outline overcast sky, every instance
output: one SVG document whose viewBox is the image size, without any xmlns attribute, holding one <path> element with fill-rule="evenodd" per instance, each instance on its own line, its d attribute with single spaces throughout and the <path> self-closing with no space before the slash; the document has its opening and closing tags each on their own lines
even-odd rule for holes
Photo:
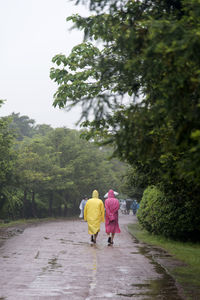
<svg viewBox="0 0 200 300">
<path fill-rule="evenodd" d="M 56 90 L 56 85 L 49 77 L 50 69 L 52 65 L 51 61 L 53 56 L 60 53 L 68 55 L 73 47 L 82 41 L 83 37 L 83 33 L 76 30 L 69 31 L 72 24 L 66 21 L 66 17 L 76 13 L 83 15 L 88 14 L 85 6 L 74 6 L 75 1 L 65 0 L 0 0 L 0 99 L 6 99 L 6 103 L 0 109 L 0 116 L 10 115 L 13 111 L 22 115 L 26 115 L 35 120 L 38 125 L 44 123 L 56 127 L 64 127 L 75 128 L 75 123 L 79 118 L 80 109 L 75 109 L 71 112 L 65 112 L 52 107 L 53 99 L 53 95 Z"/>
</svg>

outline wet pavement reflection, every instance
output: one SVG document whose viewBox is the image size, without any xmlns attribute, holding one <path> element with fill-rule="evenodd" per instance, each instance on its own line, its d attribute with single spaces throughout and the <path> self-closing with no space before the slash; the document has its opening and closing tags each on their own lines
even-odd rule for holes
<svg viewBox="0 0 200 300">
<path fill-rule="evenodd" d="M 58 221 L 40 224 L 27 228 L 22 232 L 6 240 L 0 250 L 0 299 L 13 300 L 28 300 L 35 299 L 39 300 L 48 299 L 52 300 L 63 299 L 85 300 L 106 299 L 123 299 L 152 300 L 157 299 L 180 300 L 184 298 L 180 296 L 176 283 L 173 279 L 158 262 L 154 257 L 168 254 L 160 253 L 158 249 L 141 244 L 129 234 L 126 226 L 127 224 L 136 222 L 136 217 L 131 215 L 120 215 L 119 221 L 122 233 L 115 236 L 114 245 L 108 247 L 107 242 L 107 236 L 104 229 L 104 224 L 101 225 L 101 230 L 95 245 L 90 243 L 90 238 L 87 232 L 87 224 L 82 220 L 74 220 Z"/>
</svg>

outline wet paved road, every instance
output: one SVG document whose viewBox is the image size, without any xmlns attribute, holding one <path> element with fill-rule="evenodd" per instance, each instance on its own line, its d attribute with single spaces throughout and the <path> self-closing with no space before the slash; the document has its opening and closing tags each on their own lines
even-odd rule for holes
<svg viewBox="0 0 200 300">
<path fill-rule="evenodd" d="M 100 233 L 96 245 L 91 245 L 87 231 L 87 224 L 82 220 L 73 220 L 44 223 L 25 229 L 23 233 L 8 239 L 0 249 L 0 299 L 17 300 L 70 299 L 74 300 L 119 299 L 144 299 L 162 299 L 175 300 L 182 299 L 178 294 L 177 289 L 171 277 L 165 273 L 163 269 L 149 258 L 141 253 L 145 253 L 144 248 L 133 239 L 126 229 L 126 224 L 136 222 L 136 217 L 131 215 L 127 216 L 122 215 L 119 219 L 120 226 L 122 231 L 121 234 L 116 235 L 114 246 L 107 246 L 107 236 L 104 229 L 104 224 L 102 224 Z"/>
</svg>

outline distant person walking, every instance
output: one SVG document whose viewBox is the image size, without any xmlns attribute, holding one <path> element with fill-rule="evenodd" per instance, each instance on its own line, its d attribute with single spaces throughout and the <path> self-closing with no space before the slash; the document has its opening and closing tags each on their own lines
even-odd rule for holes
<svg viewBox="0 0 200 300">
<path fill-rule="evenodd" d="M 115 233 L 120 233 L 120 230 L 118 222 L 118 211 L 120 207 L 118 199 L 115 198 L 114 192 L 113 190 L 109 190 L 108 194 L 108 198 L 105 200 L 106 216 L 105 226 L 106 232 L 109 237 L 108 238 L 108 243 L 109 245 L 113 244 L 113 240 L 115 235 Z"/>
<path fill-rule="evenodd" d="M 131 205 L 131 208 L 133 212 L 133 215 L 136 215 L 137 209 L 137 201 L 135 200 L 134 199 Z"/>
<path fill-rule="evenodd" d="M 126 213 L 129 214 L 130 213 L 130 209 L 131 203 L 129 200 L 126 200 Z"/>
<path fill-rule="evenodd" d="M 84 196 L 84 197 L 81 201 L 79 208 L 81 212 L 80 213 L 79 218 L 83 218 L 84 216 L 84 208 L 88 199 L 87 196 Z"/>
<path fill-rule="evenodd" d="M 87 221 L 88 225 L 88 232 L 91 236 L 91 242 L 96 243 L 96 238 L 97 240 L 98 233 L 100 230 L 100 226 L 101 222 L 104 222 L 104 215 L 105 211 L 103 202 L 100 198 L 99 200 L 99 194 L 97 190 L 94 190 L 92 194 L 92 198 L 90 198 L 87 202 L 85 206 L 84 213 L 84 220 Z"/>
</svg>

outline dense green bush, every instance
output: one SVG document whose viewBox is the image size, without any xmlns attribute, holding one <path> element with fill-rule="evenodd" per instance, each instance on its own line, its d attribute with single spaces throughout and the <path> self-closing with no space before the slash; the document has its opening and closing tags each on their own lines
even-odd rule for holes
<svg viewBox="0 0 200 300">
<path fill-rule="evenodd" d="M 200 236 L 200 228 L 198 224 L 200 224 L 200 214 L 196 211 L 196 207 L 192 199 L 188 199 L 180 200 L 178 204 L 173 198 L 165 195 L 158 187 L 154 186 L 149 186 L 144 192 L 137 215 L 139 221 L 143 228 L 154 234 L 160 234 L 169 237 L 176 238 L 184 240 L 198 240 L 198 236 Z"/>
</svg>

